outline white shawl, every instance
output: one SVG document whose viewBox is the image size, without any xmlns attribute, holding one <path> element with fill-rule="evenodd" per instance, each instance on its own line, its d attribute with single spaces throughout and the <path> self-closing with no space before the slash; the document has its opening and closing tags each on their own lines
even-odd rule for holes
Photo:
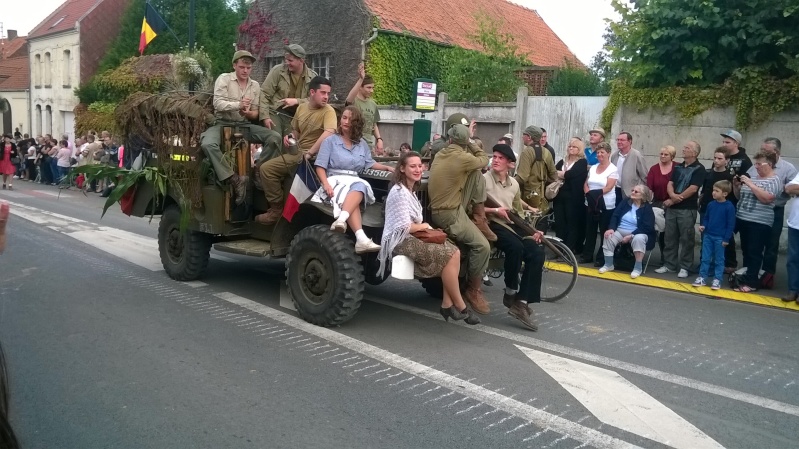
<svg viewBox="0 0 799 449">
<path fill-rule="evenodd" d="M 417 197 L 406 186 L 397 184 L 391 188 L 385 202 L 385 213 L 384 228 L 381 243 L 381 249 L 378 255 L 380 265 L 377 275 L 382 276 L 388 259 L 393 253 L 394 249 L 408 237 L 411 225 L 422 223 L 422 207 Z"/>
<path fill-rule="evenodd" d="M 367 189 L 367 193 L 364 197 L 365 204 L 369 205 L 375 202 L 374 194 L 370 185 L 367 181 L 357 176 L 345 175 L 335 175 L 327 177 L 328 181 L 334 192 L 332 199 L 328 197 L 323 187 L 320 187 L 311 199 L 312 201 L 322 203 L 329 200 L 332 204 L 334 210 L 333 212 L 334 218 L 338 218 L 341 212 L 341 207 L 352 185 L 356 183 L 363 183 Z"/>
</svg>

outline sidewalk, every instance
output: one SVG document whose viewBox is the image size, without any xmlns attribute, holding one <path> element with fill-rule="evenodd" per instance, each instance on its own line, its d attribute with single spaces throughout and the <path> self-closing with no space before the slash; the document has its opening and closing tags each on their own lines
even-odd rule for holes
<svg viewBox="0 0 799 449">
<path fill-rule="evenodd" d="M 598 269 L 588 264 L 580 265 L 579 270 L 580 275 L 622 282 L 704 296 L 712 298 L 730 300 L 795 311 L 799 312 L 799 305 L 795 302 L 785 303 L 780 298 L 788 294 L 787 279 L 786 254 L 780 254 L 778 258 L 774 289 L 768 290 L 761 289 L 753 293 L 742 293 L 733 291 L 729 286 L 726 274 L 722 284 L 722 289 L 713 291 L 710 287 L 695 287 L 691 285 L 697 276 L 696 271 L 690 271 L 687 278 L 678 278 L 676 273 L 669 273 L 659 274 L 654 271 L 660 266 L 661 256 L 658 246 L 652 252 L 649 265 L 643 275 L 636 279 L 630 278 L 629 272 L 617 271 L 599 274 Z M 696 248 L 694 263 L 698 266 L 699 258 L 699 248 Z M 744 257 L 738 251 L 738 260 L 742 261 Z"/>
</svg>

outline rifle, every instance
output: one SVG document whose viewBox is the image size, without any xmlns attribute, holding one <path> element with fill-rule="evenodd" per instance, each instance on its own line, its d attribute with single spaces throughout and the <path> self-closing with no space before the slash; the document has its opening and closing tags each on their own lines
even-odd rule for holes
<svg viewBox="0 0 799 449">
<path fill-rule="evenodd" d="M 514 211 L 509 209 L 507 212 L 508 216 L 514 224 L 523 230 L 529 236 L 522 236 L 522 238 L 531 237 L 540 231 L 536 229 L 522 217 Z M 559 258 L 566 260 L 570 259 L 566 256 L 543 235 L 540 243 L 548 248 Z M 489 195 L 484 203 L 486 207 L 498 208 L 503 207 Z"/>
</svg>

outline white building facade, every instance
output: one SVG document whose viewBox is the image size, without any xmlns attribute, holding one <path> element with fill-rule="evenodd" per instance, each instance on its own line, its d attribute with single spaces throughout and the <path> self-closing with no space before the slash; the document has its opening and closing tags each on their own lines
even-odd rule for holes
<svg viewBox="0 0 799 449">
<path fill-rule="evenodd" d="M 79 86 L 80 74 L 80 35 L 78 29 L 72 29 L 38 38 L 28 39 L 31 85 L 30 93 L 32 129 L 34 135 L 44 135 L 49 134 L 58 139 L 64 134 L 69 135 L 70 139 L 74 138 L 74 110 L 79 102 L 73 91 Z"/>
</svg>

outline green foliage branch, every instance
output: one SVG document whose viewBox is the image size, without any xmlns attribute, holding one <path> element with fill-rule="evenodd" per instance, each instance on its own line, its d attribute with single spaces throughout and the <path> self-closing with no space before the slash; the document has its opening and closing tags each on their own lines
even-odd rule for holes
<svg viewBox="0 0 799 449">
<path fill-rule="evenodd" d="M 595 72 L 575 65 L 569 61 L 565 61 L 563 66 L 557 70 L 555 74 L 549 81 L 547 85 L 547 95 L 552 96 L 601 96 L 606 94 L 603 82 Z"/>
</svg>

